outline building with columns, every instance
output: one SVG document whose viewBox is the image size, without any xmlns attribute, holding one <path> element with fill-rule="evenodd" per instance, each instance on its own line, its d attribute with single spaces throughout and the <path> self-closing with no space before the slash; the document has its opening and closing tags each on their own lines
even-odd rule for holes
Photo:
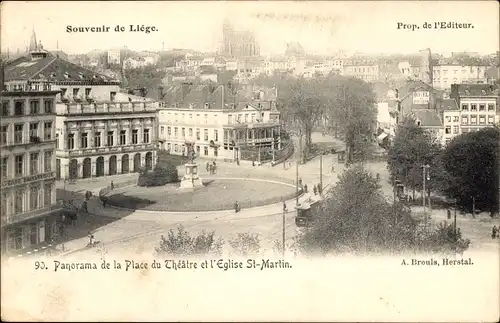
<svg viewBox="0 0 500 323">
<path fill-rule="evenodd" d="M 62 206 L 56 202 L 55 143 L 55 102 L 57 91 L 50 91 L 46 88 L 33 89 L 24 87 L 8 88 L 3 87 L 1 94 L 1 108 L 0 113 L 1 131 L 0 135 L 1 199 L 1 232 L 2 252 L 9 253 L 36 247 L 50 240 L 57 229 L 56 222 L 62 211 Z"/>
<path fill-rule="evenodd" d="M 219 159 L 234 161 L 238 160 L 260 160 L 262 153 L 274 151 L 277 155 L 283 149 L 282 145 L 279 113 L 276 108 L 275 95 L 250 88 L 246 90 L 252 97 L 244 97 L 242 91 L 237 95 L 233 94 L 230 88 L 210 82 L 197 85 L 186 83 L 165 88 L 164 102 L 158 112 L 159 128 L 159 139 L 161 148 L 173 154 L 181 155 L 187 154 L 185 142 L 194 143 L 196 156 L 204 158 Z"/>
<path fill-rule="evenodd" d="M 59 91 L 55 98 L 55 108 L 56 178 L 70 179 L 106 176 L 137 171 L 142 167 L 152 168 L 156 160 L 156 117 L 157 101 L 120 92 L 120 82 L 54 56 L 39 46 L 28 55 L 12 62 L 5 68 L 5 79 L 7 86 L 13 89 L 24 87 L 32 89 L 46 88 L 55 91 Z"/>
</svg>

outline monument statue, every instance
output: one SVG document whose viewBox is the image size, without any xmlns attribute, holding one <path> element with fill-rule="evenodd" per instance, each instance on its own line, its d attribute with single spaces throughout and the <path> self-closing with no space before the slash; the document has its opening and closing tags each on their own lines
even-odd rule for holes
<svg viewBox="0 0 500 323">
<path fill-rule="evenodd" d="M 203 185 L 201 178 L 199 178 L 198 169 L 198 165 L 194 162 L 195 156 L 194 145 L 194 141 L 190 141 L 186 140 L 185 145 L 187 152 L 188 161 L 185 165 L 185 173 L 181 181 L 179 189 L 193 189 L 197 187 L 202 187 Z"/>
</svg>

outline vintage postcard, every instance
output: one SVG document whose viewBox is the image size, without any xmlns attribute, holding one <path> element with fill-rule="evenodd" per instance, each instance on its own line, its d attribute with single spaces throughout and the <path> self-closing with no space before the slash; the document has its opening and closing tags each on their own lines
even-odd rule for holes
<svg viewBox="0 0 500 323">
<path fill-rule="evenodd" d="M 495 322 L 499 321 L 500 221 L 500 117 L 499 4 L 495 1 L 99 1 L 4 1 L 1 5 L 1 175 L 1 319 L 7 321 L 214 321 Z"/>
</svg>

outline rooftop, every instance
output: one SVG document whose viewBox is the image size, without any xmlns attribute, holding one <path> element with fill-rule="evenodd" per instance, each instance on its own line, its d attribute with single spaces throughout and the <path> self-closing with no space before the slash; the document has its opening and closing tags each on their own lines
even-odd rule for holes
<svg viewBox="0 0 500 323">
<path fill-rule="evenodd" d="M 488 84 L 452 84 L 451 88 L 453 93 L 457 94 L 462 97 L 473 96 L 498 96 L 498 90 L 495 86 Z"/>
<path fill-rule="evenodd" d="M 33 56 L 33 52 L 30 56 L 25 56 L 7 64 L 5 67 L 4 81 L 21 81 L 38 80 L 56 83 L 62 82 L 67 83 L 75 82 L 76 83 L 93 83 L 100 84 L 104 83 L 117 84 L 120 82 L 104 75 L 95 72 L 55 56 L 48 52 L 46 52 L 37 56 Z"/>
<path fill-rule="evenodd" d="M 433 91 L 433 87 L 421 81 L 411 81 L 409 82 L 408 82 L 397 90 L 398 94 L 398 98 L 399 100 L 403 100 L 405 98 L 409 95 L 418 90 L 429 91 Z"/>
<path fill-rule="evenodd" d="M 442 123 L 441 119 L 438 114 L 435 110 L 425 109 L 421 109 L 419 110 L 415 110 L 411 112 L 411 114 L 415 119 L 420 121 L 420 126 L 425 127 L 442 127 Z"/>
<path fill-rule="evenodd" d="M 436 102 L 438 103 L 438 108 L 440 111 L 444 111 L 459 110 L 458 105 L 455 99 L 440 99 Z"/>
</svg>

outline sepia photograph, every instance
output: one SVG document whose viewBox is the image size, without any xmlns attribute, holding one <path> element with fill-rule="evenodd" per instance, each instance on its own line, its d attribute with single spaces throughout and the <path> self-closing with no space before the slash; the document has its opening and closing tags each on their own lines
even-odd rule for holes
<svg viewBox="0 0 500 323">
<path fill-rule="evenodd" d="M 497 1 L 3 1 L 0 5 L 1 38 L 0 184 L 1 228 L 1 319 L 14 322 L 200 321 L 482 322 L 497 322 L 500 318 L 500 9 Z"/>
</svg>

